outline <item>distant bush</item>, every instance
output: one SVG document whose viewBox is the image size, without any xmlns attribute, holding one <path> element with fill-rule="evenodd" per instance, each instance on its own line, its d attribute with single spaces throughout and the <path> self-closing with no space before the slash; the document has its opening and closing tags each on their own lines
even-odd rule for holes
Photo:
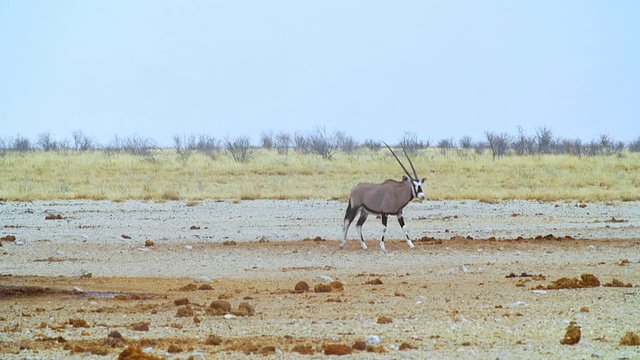
<svg viewBox="0 0 640 360">
<path fill-rule="evenodd" d="M 249 137 L 241 136 L 234 139 L 226 138 L 225 141 L 225 146 L 235 161 L 241 163 L 245 163 L 249 161 L 254 155 L 255 151 L 251 146 Z"/>
</svg>

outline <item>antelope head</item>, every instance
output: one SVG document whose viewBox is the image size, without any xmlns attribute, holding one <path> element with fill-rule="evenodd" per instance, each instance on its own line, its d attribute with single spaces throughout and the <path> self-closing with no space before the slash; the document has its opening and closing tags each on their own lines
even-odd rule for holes
<svg viewBox="0 0 640 360">
<path fill-rule="evenodd" d="M 403 152 L 409 163 L 411 167 L 413 172 L 413 177 L 409 172 L 389 145 L 383 142 L 393 155 L 400 165 L 404 171 L 406 175 L 406 177 L 403 176 L 403 181 L 408 181 L 411 185 L 412 195 L 422 200 L 426 199 L 422 187 L 423 183 L 427 180 L 424 178 L 420 179 L 411 160 L 408 155 L 404 147 L 402 147 Z"/>
</svg>

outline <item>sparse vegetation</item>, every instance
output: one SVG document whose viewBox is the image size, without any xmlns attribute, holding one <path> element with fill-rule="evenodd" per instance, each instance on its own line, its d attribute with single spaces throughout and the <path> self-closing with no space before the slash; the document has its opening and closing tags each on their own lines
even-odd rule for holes
<svg viewBox="0 0 640 360">
<path fill-rule="evenodd" d="M 78 145 L 65 140 L 52 139 L 49 133 L 41 133 L 36 147 L 32 147 L 30 140 L 22 136 L 0 138 L 0 198 L 10 200 L 94 199 L 119 201 L 137 199 L 161 201 L 183 199 L 193 201 L 205 199 L 346 199 L 352 186 L 361 181 L 377 182 L 390 178 L 400 179 L 402 173 L 379 140 L 367 140 L 361 145 L 341 132 L 329 132 L 321 127 L 311 134 L 295 133 L 293 137 L 283 132 L 263 136 L 270 146 L 252 147 L 248 137 L 228 138 L 224 143 L 226 151 L 220 151 L 219 142 L 209 135 L 175 136 L 173 149 L 161 149 L 150 139 L 136 135 L 123 138 L 115 137 L 107 146 L 100 146 L 81 133 L 77 134 Z M 640 163 L 639 138 L 625 146 L 605 135 L 586 144 L 580 140 L 554 139 L 549 129 L 540 129 L 531 137 L 520 129 L 518 135 L 486 133 L 489 142 L 477 141 L 466 135 L 457 142 L 452 137 L 439 141 L 437 148 L 429 147 L 413 133 L 406 133 L 397 143 L 413 149 L 414 162 L 420 175 L 428 178 L 425 188 L 428 199 L 474 199 L 494 202 L 503 199 L 571 200 L 588 201 L 621 201 L 640 200 Z"/>
</svg>

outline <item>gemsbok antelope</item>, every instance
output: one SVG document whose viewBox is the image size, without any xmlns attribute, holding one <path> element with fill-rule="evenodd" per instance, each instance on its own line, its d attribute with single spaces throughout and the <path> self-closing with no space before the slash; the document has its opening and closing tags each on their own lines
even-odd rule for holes
<svg viewBox="0 0 640 360">
<path fill-rule="evenodd" d="M 352 189 L 344 220 L 344 238 L 339 247 L 343 249 L 347 241 L 347 234 L 350 225 L 358 214 L 360 214 L 356 227 L 360 238 L 361 248 L 368 249 L 362 234 L 362 227 L 369 214 L 381 215 L 383 230 L 380 246 L 382 251 L 387 252 L 384 244 L 388 215 L 395 215 L 406 237 L 406 241 L 410 248 L 414 246 L 408 234 L 403 217 L 403 209 L 415 196 L 424 201 L 425 197 L 422 186 L 426 179 L 420 179 L 408 155 L 403 146 L 403 151 L 413 171 L 413 177 L 408 171 L 388 144 L 384 143 L 391 152 L 406 174 L 401 181 L 389 179 L 380 184 L 366 183 L 359 183 Z"/>
</svg>

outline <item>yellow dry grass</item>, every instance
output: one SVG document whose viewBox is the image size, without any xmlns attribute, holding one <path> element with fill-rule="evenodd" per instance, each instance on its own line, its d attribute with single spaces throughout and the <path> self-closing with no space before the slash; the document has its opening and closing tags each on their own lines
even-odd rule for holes
<svg viewBox="0 0 640 360">
<path fill-rule="evenodd" d="M 286 156 L 273 151 L 258 149 L 254 159 L 245 164 L 237 163 L 222 153 L 215 161 L 197 153 L 185 163 L 178 160 L 174 150 L 157 151 L 152 160 L 125 154 L 108 156 L 100 152 L 87 152 L 66 154 L 38 151 L 21 154 L 9 153 L 0 158 L 0 198 L 12 201 L 24 201 L 66 199 L 84 199 L 122 201 L 133 199 L 160 201 L 185 200 L 194 202 L 205 199 L 233 200 L 237 201 L 259 199 L 347 199 L 350 190 L 357 182 L 380 182 L 388 178 L 399 179 L 404 173 L 386 150 L 374 151 L 362 149 L 355 155 L 337 154 L 331 161 L 312 155 L 299 154 L 292 151 Z M 458 155 L 453 152 L 445 156 L 435 149 L 427 149 L 414 156 L 414 163 L 420 176 L 428 178 L 425 188 L 428 199 L 474 199 L 491 202 L 507 199 L 532 199 L 544 201 L 629 201 L 640 200 L 640 153 L 628 153 L 623 156 L 576 157 L 564 155 L 526 156 L 508 156 L 494 161 L 490 155 Z"/>
</svg>

